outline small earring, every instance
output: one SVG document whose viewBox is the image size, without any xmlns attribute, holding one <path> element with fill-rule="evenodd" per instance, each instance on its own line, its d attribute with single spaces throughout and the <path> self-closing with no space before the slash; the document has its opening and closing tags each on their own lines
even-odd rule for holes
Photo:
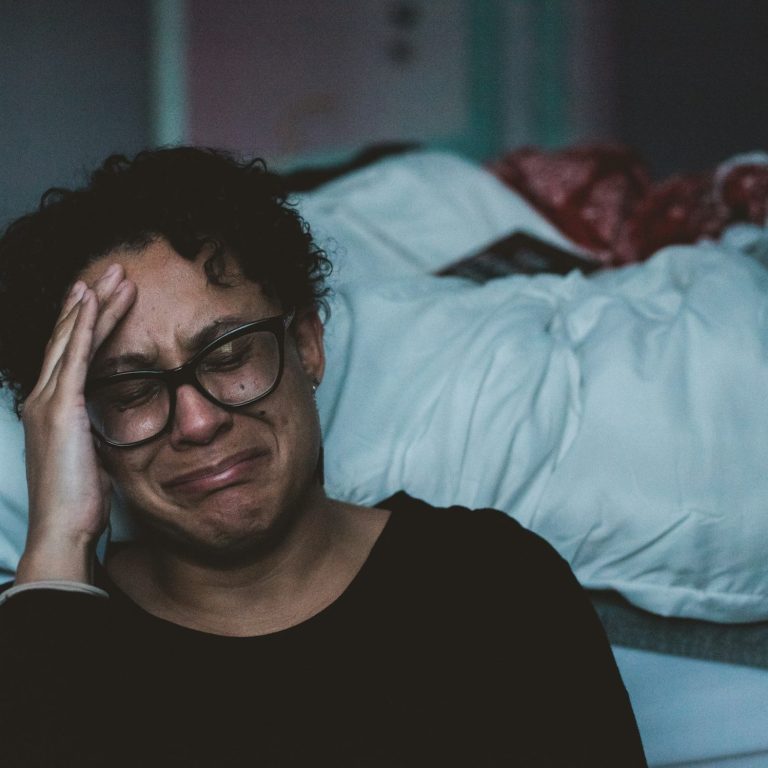
<svg viewBox="0 0 768 768">
<path fill-rule="evenodd" d="M 315 394 L 318 388 L 320 383 L 318 379 L 314 376 L 311 381 L 311 386 L 313 395 Z"/>
</svg>

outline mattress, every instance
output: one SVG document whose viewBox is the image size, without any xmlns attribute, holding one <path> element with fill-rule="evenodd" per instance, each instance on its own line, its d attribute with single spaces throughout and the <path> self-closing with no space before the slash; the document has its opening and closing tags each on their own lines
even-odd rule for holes
<svg viewBox="0 0 768 768">
<path fill-rule="evenodd" d="M 650 767 L 657 768 L 768 768 L 768 670 L 752 667 L 623 647 L 614 645 L 614 653 L 632 702 Z"/>
</svg>

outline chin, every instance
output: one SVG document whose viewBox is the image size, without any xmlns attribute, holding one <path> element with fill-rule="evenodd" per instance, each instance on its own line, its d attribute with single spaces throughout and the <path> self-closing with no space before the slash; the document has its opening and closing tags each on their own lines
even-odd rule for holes
<svg viewBox="0 0 768 768">
<path fill-rule="evenodd" d="M 214 506 L 211 499 L 194 511 L 185 510 L 183 516 L 175 520 L 142 517 L 142 528 L 157 546 L 194 562 L 219 568 L 235 568 L 254 561 L 275 550 L 286 538 L 293 524 L 295 517 L 291 510 L 266 497 L 257 500 L 251 495 L 244 499 L 241 494 L 220 494 Z"/>
<path fill-rule="evenodd" d="M 168 548 L 173 548 L 186 559 L 201 565 L 205 565 L 221 569 L 234 569 L 253 563 L 278 547 L 283 538 L 275 534 L 273 530 L 269 529 L 254 534 L 252 531 L 249 535 L 238 535 L 231 532 L 219 532 L 216 536 L 208 538 L 187 537 L 179 538 Z"/>
</svg>

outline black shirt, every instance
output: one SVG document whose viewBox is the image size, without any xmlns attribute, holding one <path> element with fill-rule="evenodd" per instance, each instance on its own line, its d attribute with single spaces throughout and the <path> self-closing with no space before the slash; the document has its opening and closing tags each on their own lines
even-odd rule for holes
<svg viewBox="0 0 768 768">
<path fill-rule="evenodd" d="M 4 665 L 0 696 L 0 764 L 7 766 L 228 766 L 368 768 L 539 766 L 630 767 L 646 765 L 630 704 L 604 633 L 588 599 L 566 564 L 547 543 L 498 511 L 457 508 L 438 509 L 400 493 L 379 505 L 393 513 L 357 577 L 335 602 L 302 624 L 272 634 L 245 638 L 218 636 L 181 627 L 145 612 L 100 574 L 111 599 L 40 589 L 16 595 L 0 608 L 0 648 Z"/>
</svg>

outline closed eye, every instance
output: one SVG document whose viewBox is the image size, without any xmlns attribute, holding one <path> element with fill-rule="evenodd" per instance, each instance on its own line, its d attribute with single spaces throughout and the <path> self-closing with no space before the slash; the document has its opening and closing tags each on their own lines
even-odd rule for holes
<svg viewBox="0 0 768 768">
<path fill-rule="evenodd" d="M 226 342 L 212 350 L 198 363 L 198 370 L 206 372 L 226 371 L 236 369 L 252 359 L 256 345 L 254 336 L 262 334 L 249 334 Z"/>
<path fill-rule="evenodd" d="M 200 362 L 198 369 L 202 371 L 211 372 L 230 370 L 238 367 L 245 363 L 248 353 L 248 349 L 233 349 L 234 343 L 227 344 L 208 355 Z"/>
<path fill-rule="evenodd" d="M 124 411 L 140 407 L 150 402 L 160 392 L 162 385 L 155 381 L 131 381 L 108 388 L 102 395 L 110 407 L 119 411 Z"/>
</svg>

